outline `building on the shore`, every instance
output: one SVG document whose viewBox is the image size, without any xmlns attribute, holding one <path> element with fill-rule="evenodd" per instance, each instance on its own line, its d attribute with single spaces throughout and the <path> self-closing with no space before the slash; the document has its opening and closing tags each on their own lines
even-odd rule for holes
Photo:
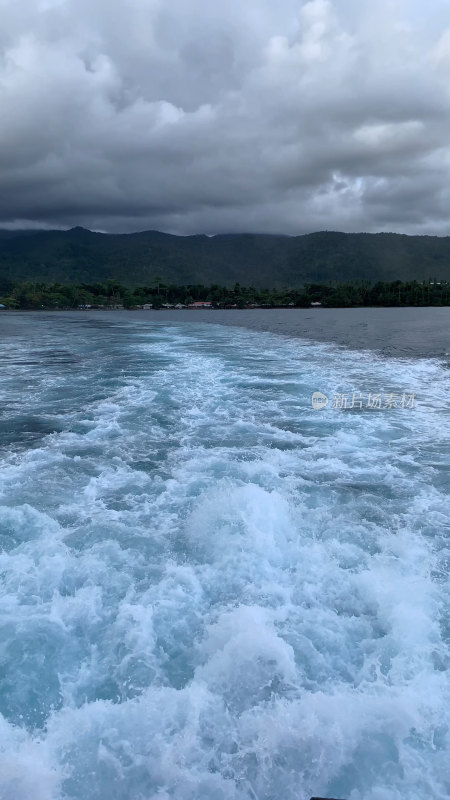
<svg viewBox="0 0 450 800">
<path fill-rule="evenodd" d="M 188 308 L 192 309 L 211 308 L 213 307 L 212 302 L 208 301 L 196 301 L 188 305 Z"/>
</svg>

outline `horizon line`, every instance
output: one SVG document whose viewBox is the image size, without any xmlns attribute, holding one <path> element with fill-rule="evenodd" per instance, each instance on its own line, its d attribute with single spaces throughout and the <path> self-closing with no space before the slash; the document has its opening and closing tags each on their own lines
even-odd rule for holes
<svg viewBox="0 0 450 800">
<path fill-rule="evenodd" d="M 201 233 L 180 234 L 151 228 L 133 231 L 117 231 L 113 232 L 96 229 L 92 229 L 79 225 L 72 226 L 68 228 L 45 228 L 9 227 L 0 225 L 0 233 L 5 232 L 19 235 L 23 233 L 29 234 L 58 233 L 67 233 L 79 231 L 107 236 L 131 236 L 152 233 L 179 238 L 186 238 L 203 237 L 211 239 L 228 236 L 254 236 L 296 238 L 321 234 L 337 234 L 345 236 L 379 236 L 383 235 L 398 236 L 404 236 L 410 238 L 449 238 L 450 234 L 406 233 L 396 231 L 382 230 L 374 232 L 366 231 L 345 231 L 334 229 L 319 229 L 297 234 L 273 233 L 251 231 L 231 231 L 211 234 Z"/>
</svg>

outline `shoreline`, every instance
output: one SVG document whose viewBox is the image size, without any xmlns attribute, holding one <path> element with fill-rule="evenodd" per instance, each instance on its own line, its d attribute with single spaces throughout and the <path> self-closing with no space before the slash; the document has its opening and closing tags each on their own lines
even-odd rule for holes
<svg viewBox="0 0 450 800">
<path fill-rule="evenodd" d="M 94 308 L 75 308 L 67 307 L 55 308 L 51 307 L 35 308 L 0 308 L 0 313 L 21 313 L 74 312 L 78 313 L 85 312 L 128 312 L 162 313 L 173 312 L 177 313 L 190 312 L 250 312 L 295 311 L 318 312 L 339 310 L 337 311 L 361 309 L 414 309 L 437 308 L 450 308 L 450 304 L 446 305 L 439 304 L 425 305 L 381 305 L 323 306 L 319 307 L 315 306 L 310 307 L 296 306 L 270 306 L 234 308 L 217 307 L 209 308 L 162 308 L 144 309 L 135 307 L 131 308 L 100 307 Z"/>
</svg>

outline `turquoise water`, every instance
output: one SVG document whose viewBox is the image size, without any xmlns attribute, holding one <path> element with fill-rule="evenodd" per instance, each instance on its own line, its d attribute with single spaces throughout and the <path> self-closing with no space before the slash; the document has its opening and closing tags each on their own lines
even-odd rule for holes
<svg viewBox="0 0 450 800">
<path fill-rule="evenodd" d="M 213 324 L 163 323 L 76 316 L 10 315 L 2 319 L 0 548 L 0 798 L 6 800 L 302 800 L 313 794 L 360 800 L 415 800 L 446 798 L 450 795 L 449 569 L 450 489 L 450 372 L 437 360 L 382 359 L 375 354 Z M 317 389 L 329 395 L 351 391 L 416 393 L 414 408 L 312 411 L 310 394 Z"/>
</svg>

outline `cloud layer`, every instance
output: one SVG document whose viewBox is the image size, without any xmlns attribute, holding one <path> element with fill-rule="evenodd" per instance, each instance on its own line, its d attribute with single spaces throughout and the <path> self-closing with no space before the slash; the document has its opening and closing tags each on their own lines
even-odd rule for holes
<svg viewBox="0 0 450 800">
<path fill-rule="evenodd" d="M 411 0 L 375 0 L 374 4 L 353 0 L 250 0 L 208 4 L 201 0 L 23 0 L 0 0 L 0 225 L 68 227 L 78 224 L 105 231 L 126 231 L 153 228 L 180 233 L 241 231 L 298 233 L 328 229 L 450 234 L 450 0 L 433 0 L 433 14 Z"/>
</svg>

